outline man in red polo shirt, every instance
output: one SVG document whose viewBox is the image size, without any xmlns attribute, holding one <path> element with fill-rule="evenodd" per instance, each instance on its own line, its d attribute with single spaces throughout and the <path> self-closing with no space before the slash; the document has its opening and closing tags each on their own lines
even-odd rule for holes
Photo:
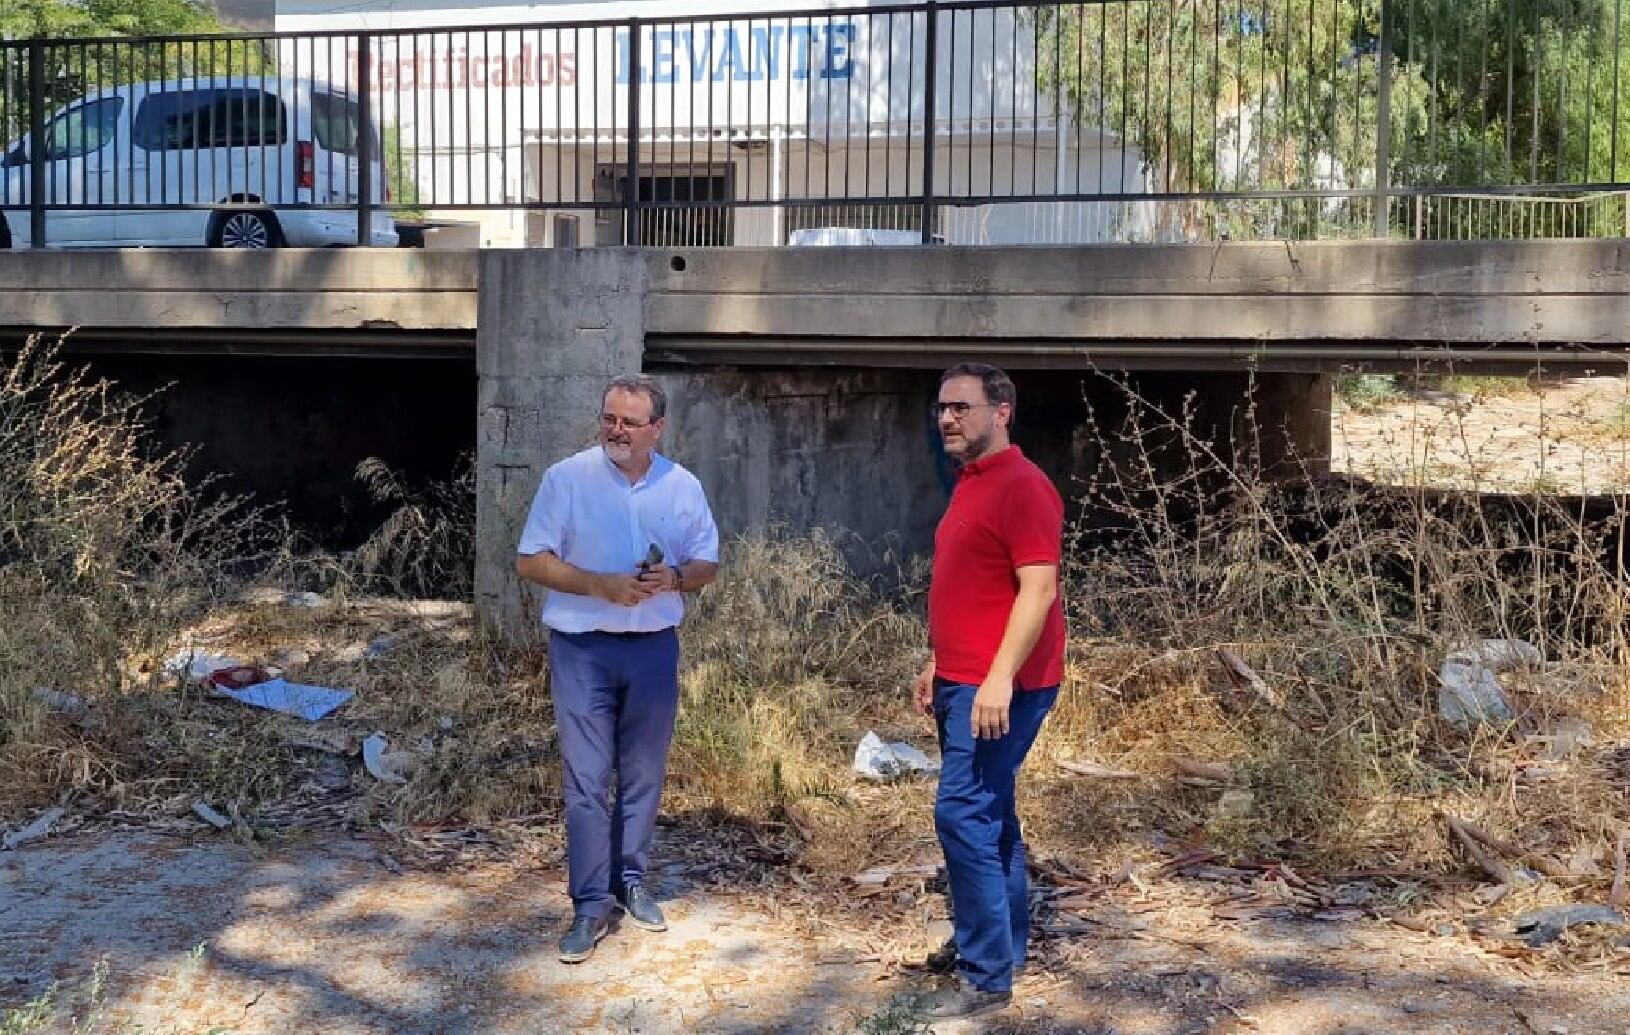
<svg viewBox="0 0 1630 1035">
<path fill-rule="evenodd" d="M 1015 805 L 1016 775 L 1056 698 L 1062 677 L 1065 627 L 1059 587 L 1063 502 L 1052 482 L 1009 441 L 1017 394 L 1010 378 L 996 367 L 965 362 L 942 375 L 935 411 L 945 450 L 959 466 L 956 486 L 937 530 L 929 604 L 930 660 L 914 686 L 916 707 L 936 721 L 943 758 L 934 819 L 946 860 L 953 915 L 954 938 L 929 961 L 956 972 L 960 980 L 925 1003 L 929 1017 L 969 1017 L 999 1009 L 1010 1001 L 1014 973 L 1025 961 L 1029 924 L 1026 854 Z"/>
</svg>

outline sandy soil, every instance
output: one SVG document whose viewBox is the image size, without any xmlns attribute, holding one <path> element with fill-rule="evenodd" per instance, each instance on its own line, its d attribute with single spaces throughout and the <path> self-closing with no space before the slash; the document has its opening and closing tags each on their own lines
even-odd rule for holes
<svg viewBox="0 0 1630 1035">
<path fill-rule="evenodd" d="M 567 906 L 560 873 L 524 853 L 425 871 L 396 862 L 387 843 L 340 835 L 268 848 L 237 844 L 222 836 L 80 831 L 0 854 L 0 1005 L 16 1009 L 59 983 L 59 1012 L 42 1030 L 69 1030 L 69 1013 L 86 1013 L 86 985 L 100 960 L 108 973 L 97 1031 L 283 1033 L 913 1032 L 907 1003 L 931 981 L 863 948 L 880 942 L 930 944 L 931 931 L 891 929 L 911 922 L 896 904 L 933 896 L 910 883 L 890 892 L 870 925 L 851 909 L 823 918 L 804 896 L 796 910 L 773 894 L 697 886 L 672 864 L 662 871 L 672 928 L 660 935 L 623 926 L 586 965 L 560 965 L 551 950 Z M 1611 1035 L 1625 1031 L 1630 986 L 1606 970 L 1568 974 L 1538 960 L 1511 959 L 1464 934 L 1425 935 L 1351 909 L 1315 914 L 1229 905 L 1240 897 L 1210 882 L 1175 877 L 1112 883 L 1072 896 L 1073 910 L 1045 910 L 1039 957 L 1006 1012 L 985 1020 L 934 1026 L 943 1035 L 977 1032 L 1278 1035 L 1389 1033 Z"/>
<path fill-rule="evenodd" d="M 1405 396 L 1372 410 L 1338 406 L 1333 419 L 1333 469 L 1393 484 L 1421 484 L 1499 492 L 1526 492 L 1538 487 L 1567 495 L 1630 491 L 1630 378 L 1590 377 L 1546 384 L 1533 392 L 1487 397 L 1430 393 Z"/>
</svg>

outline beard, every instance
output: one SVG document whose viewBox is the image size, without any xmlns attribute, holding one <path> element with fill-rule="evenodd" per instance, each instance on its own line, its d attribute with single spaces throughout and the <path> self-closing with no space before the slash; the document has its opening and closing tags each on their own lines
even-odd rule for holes
<svg viewBox="0 0 1630 1035">
<path fill-rule="evenodd" d="M 993 433 L 988 432 L 984 435 L 977 437 L 963 435 L 959 438 L 947 440 L 942 435 L 942 441 L 945 445 L 947 454 L 956 460 L 961 461 L 982 455 L 989 447 L 993 440 Z M 959 447 L 953 450 L 953 444 Z"/>
<path fill-rule="evenodd" d="M 607 456 L 616 464 L 623 464 L 632 460 L 633 454 L 633 448 L 631 443 L 623 443 L 607 441 L 602 444 Z"/>
</svg>

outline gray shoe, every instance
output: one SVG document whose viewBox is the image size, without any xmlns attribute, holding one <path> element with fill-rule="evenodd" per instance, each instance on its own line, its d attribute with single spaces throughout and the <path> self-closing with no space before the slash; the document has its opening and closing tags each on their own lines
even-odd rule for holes
<svg viewBox="0 0 1630 1035">
<path fill-rule="evenodd" d="M 980 990 L 960 980 L 956 985 L 931 994 L 918 1004 L 925 1018 L 937 1019 L 972 1018 L 1005 1009 L 1011 1002 L 1011 991 L 994 992 Z"/>
<path fill-rule="evenodd" d="M 658 932 L 667 930 L 667 923 L 664 915 L 653 896 L 641 885 L 633 885 L 625 889 L 619 901 L 630 922 L 645 930 Z"/>
<path fill-rule="evenodd" d="M 567 963 L 579 963 L 587 960 L 593 955 L 596 945 L 609 932 L 609 922 L 605 917 L 598 918 L 578 916 L 573 921 L 569 929 L 559 942 L 559 961 Z"/>
</svg>

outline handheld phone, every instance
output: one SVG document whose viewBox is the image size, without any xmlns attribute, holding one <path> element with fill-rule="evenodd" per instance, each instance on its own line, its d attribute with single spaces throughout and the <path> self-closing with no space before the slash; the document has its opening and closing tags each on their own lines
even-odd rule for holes
<svg viewBox="0 0 1630 1035">
<path fill-rule="evenodd" d="M 638 567 L 641 573 L 648 572 L 652 567 L 662 564 L 664 559 L 664 554 L 661 548 L 653 543 L 649 547 L 645 558 L 639 563 Z"/>
</svg>

